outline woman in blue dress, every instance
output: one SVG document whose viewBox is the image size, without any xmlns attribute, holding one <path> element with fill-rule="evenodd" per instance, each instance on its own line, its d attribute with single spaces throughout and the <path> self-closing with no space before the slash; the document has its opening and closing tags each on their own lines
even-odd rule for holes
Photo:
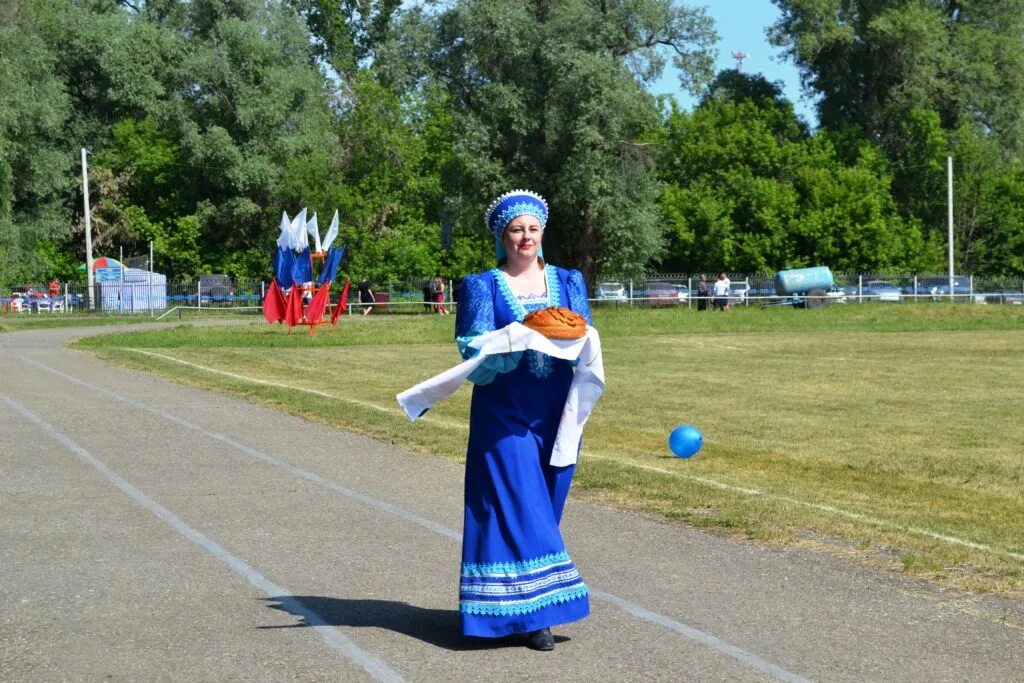
<svg viewBox="0 0 1024 683">
<path fill-rule="evenodd" d="M 465 483 L 465 514 L 460 586 L 460 613 L 463 636 L 494 637 L 521 634 L 526 645 L 537 650 L 552 650 L 555 642 L 549 627 L 585 618 L 589 613 L 588 591 L 564 545 L 559 524 L 575 467 L 553 467 L 549 461 L 574 370 L 571 362 L 529 350 L 490 357 L 469 377 L 473 383 Z M 465 359 L 476 353 L 467 345 L 473 337 L 520 321 L 531 311 L 553 306 L 570 308 L 591 320 L 585 284 L 579 271 L 554 267 L 543 262 L 541 244 L 548 214 L 546 202 L 535 193 L 519 190 L 499 196 L 485 214 L 487 226 L 496 238 L 497 268 L 468 276 L 461 285 L 456 322 L 457 343 Z"/>
</svg>

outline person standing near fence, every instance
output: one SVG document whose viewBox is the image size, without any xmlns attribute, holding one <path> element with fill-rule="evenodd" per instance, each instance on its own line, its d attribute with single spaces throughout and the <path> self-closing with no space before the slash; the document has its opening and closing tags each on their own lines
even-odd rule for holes
<svg viewBox="0 0 1024 683">
<path fill-rule="evenodd" d="M 432 292 L 435 304 L 437 309 L 437 313 L 441 315 L 447 315 L 448 312 L 444 305 L 445 291 L 445 286 L 443 278 L 438 273 L 432 281 Z"/>
<path fill-rule="evenodd" d="M 710 292 L 706 276 L 701 274 L 697 287 L 698 299 L 698 303 L 697 307 L 698 311 L 706 311 L 708 308 L 708 301 Z"/>
<path fill-rule="evenodd" d="M 722 271 L 719 275 L 713 287 L 714 295 L 714 309 L 725 312 L 729 310 L 729 297 L 730 281 L 726 273 Z"/>
<path fill-rule="evenodd" d="M 433 312 L 434 305 L 433 284 L 433 279 L 426 281 L 422 289 L 423 297 L 423 304 L 425 312 L 429 313 Z"/>
<path fill-rule="evenodd" d="M 556 646 L 550 627 L 583 619 L 589 614 L 588 590 L 567 551 L 558 528 L 576 465 L 556 466 L 550 463 L 558 428 L 574 374 L 572 362 L 529 350 L 491 356 L 468 379 L 473 382 L 466 464 L 464 529 L 460 578 L 460 618 L 462 635 L 491 638 L 513 636 L 533 650 L 551 650 Z M 498 267 L 467 276 L 460 285 L 456 315 L 456 340 L 463 358 L 471 358 L 476 351 L 468 345 L 475 337 L 522 321 L 529 312 L 557 306 L 571 309 L 591 322 L 587 292 L 581 273 L 543 263 L 541 245 L 548 217 L 547 202 L 532 192 L 519 190 L 499 196 L 484 215 L 487 228 L 494 235 Z"/>
<path fill-rule="evenodd" d="M 375 296 L 367 276 L 364 274 L 358 286 L 359 299 L 360 303 L 363 307 L 363 316 L 367 315 L 372 311 L 375 300 Z"/>
</svg>

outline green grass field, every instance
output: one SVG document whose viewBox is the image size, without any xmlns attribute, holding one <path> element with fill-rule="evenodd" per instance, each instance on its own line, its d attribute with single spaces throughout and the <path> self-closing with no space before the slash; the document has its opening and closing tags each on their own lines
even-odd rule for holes
<svg viewBox="0 0 1024 683">
<path fill-rule="evenodd" d="M 725 315 L 684 310 L 595 310 L 595 324 L 602 333 L 608 388 L 586 428 L 583 454 L 577 476 L 577 494 L 606 503 L 658 513 L 666 518 L 761 542 L 809 545 L 954 586 L 1024 597 L 1024 316 L 1019 307 L 948 305 L 897 306 L 853 305 L 819 310 L 737 309 Z M 233 394 L 430 454 L 461 459 L 466 444 L 469 386 L 411 425 L 397 407 L 394 394 L 456 363 L 452 317 L 379 316 L 344 320 L 336 332 L 286 334 L 278 325 L 202 328 L 185 325 L 164 331 L 126 332 L 81 340 L 78 344 L 113 360 L 184 382 Z M 706 437 L 703 451 L 689 460 L 673 458 L 666 447 L 669 431 L 682 422 L 697 425 Z"/>
</svg>

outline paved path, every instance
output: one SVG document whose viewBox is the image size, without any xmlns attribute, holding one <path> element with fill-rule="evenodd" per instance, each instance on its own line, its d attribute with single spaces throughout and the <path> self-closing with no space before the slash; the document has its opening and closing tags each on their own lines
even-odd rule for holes
<svg viewBox="0 0 1024 683">
<path fill-rule="evenodd" d="M 553 654 L 458 638 L 456 605 L 461 515 L 461 468 L 452 462 L 422 456 L 264 408 L 115 367 L 62 347 L 70 337 L 108 330 L 39 330 L 0 335 L 0 680 L 189 680 L 626 681 L 813 680 L 1024 681 L 1024 632 L 943 604 L 932 591 L 807 551 L 766 549 L 571 499 L 563 526 L 569 548 L 594 593 L 590 619 L 555 630 L 561 641 Z"/>
</svg>

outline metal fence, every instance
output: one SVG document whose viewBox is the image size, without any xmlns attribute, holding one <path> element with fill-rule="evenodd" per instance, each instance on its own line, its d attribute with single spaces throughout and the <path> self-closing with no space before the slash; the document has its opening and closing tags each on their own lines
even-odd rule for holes
<svg viewBox="0 0 1024 683">
<path fill-rule="evenodd" d="M 0 303 L 5 311 L 36 313 L 102 312 L 107 314 L 160 316 L 174 308 L 258 313 L 269 282 L 257 280 L 222 280 L 206 287 L 200 282 L 167 282 L 144 278 L 133 282 L 95 282 L 91 305 L 86 283 L 64 283 L 54 292 L 44 283 L 0 287 Z M 892 273 L 836 273 L 836 285 L 827 295 L 828 303 L 919 303 L 940 301 L 982 304 L 1024 304 L 1024 279 L 955 276 L 951 290 L 948 275 Z M 636 279 L 599 278 L 590 294 L 593 305 L 652 307 L 683 306 L 701 308 L 711 300 L 710 288 L 718 274 L 705 273 L 709 294 L 702 294 L 699 287 L 701 273 L 688 274 L 670 273 Z M 373 314 L 423 314 L 453 311 L 457 302 L 459 280 L 447 280 L 442 302 L 436 302 L 427 279 L 374 284 Z M 793 297 L 778 296 L 774 287 L 774 274 L 731 273 L 729 303 L 733 306 L 794 304 Z M 347 305 L 349 313 L 357 313 L 370 304 L 360 304 L 356 283 L 352 283 Z M 342 283 L 335 283 L 331 303 L 338 303 Z"/>
<path fill-rule="evenodd" d="M 1024 300 L 1024 280 L 1009 278 L 954 276 L 951 290 L 949 275 L 900 273 L 835 273 L 835 287 L 823 293 L 828 303 L 919 303 L 939 301 L 982 304 L 1023 304 Z M 656 306 L 671 305 L 699 306 L 712 300 L 712 287 L 719 273 L 671 274 L 652 275 L 641 279 L 599 279 L 591 293 L 592 301 L 620 304 Z M 800 297 L 784 296 L 777 293 L 775 287 L 775 274 L 726 273 L 730 281 L 729 305 L 780 305 L 800 303 Z M 706 279 L 707 293 L 702 293 L 699 282 L 702 276 Z"/>
</svg>

